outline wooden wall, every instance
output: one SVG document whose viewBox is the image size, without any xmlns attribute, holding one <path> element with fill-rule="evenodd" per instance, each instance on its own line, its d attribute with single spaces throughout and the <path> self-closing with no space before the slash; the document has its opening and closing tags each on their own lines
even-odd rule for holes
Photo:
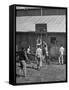
<svg viewBox="0 0 69 90">
<path fill-rule="evenodd" d="M 39 34 L 41 33 L 37 34 L 33 32 L 29 33 L 31 32 L 28 32 L 24 33 L 26 32 L 22 33 L 17 32 L 16 35 L 16 43 L 20 48 L 23 47 L 27 48 L 29 45 L 33 47 L 36 47 L 36 41 L 38 37 L 41 37 L 41 34 Z M 43 41 L 46 41 L 50 47 L 52 45 L 51 41 L 51 37 L 56 37 L 57 44 L 59 47 L 62 43 L 63 45 L 66 49 L 66 34 L 64 33 L 47 33 L 47 37 L 46 39 L 46 34 L 43 34 L 42 37 Z"/>
</svg>

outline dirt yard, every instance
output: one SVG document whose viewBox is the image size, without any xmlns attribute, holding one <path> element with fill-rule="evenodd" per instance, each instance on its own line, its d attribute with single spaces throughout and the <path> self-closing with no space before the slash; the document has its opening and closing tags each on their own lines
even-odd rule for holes
<svg viewBox="0 0 69 90">
<path fill-rule="evenodd" d="M 66 79 L 66 65 L 65 64 L 63 65 L 51 65 L 53 64 L 49 65 L 43 65 L 41 69 L 39 70 L 36 69 L 36 65 L 31 64 L 33 65 L 28 65 L 27 68 L 27 76 L 25 77 L 17 76 L 16 78 L 16 82 L 19 83 L 27 83 L 40 82 L 44 82 L 57 81 L 65 81 Z"/>
</svg>

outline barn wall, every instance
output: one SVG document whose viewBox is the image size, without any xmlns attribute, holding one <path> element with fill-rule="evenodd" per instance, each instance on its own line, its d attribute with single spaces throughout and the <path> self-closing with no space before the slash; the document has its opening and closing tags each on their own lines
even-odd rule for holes
<svg viewBox="0 0 69 90">
<path fill-rule="evenodd" d="M 41 34 L 36 34 L 32 32 L 33 33 L 27 33 L 29 32 L 23 33 L 18 33 L 20 32 L 16 33 L 16 46 L 17 44 L 19 48 L 22 48 L 23 47 L 27 49 L 30 44 L 32 51 L 36 52 L 35 51 L 36 45 L 36 41 L 38 37 L 41 37 Z M 43 40 L 46 40 L 46 35 L 43 35 Z"/>
<path fill-rule="evenodd" d="M 40 38 L 41 36 L 41 34 L 36 34 L 32 32 L 30 33 L 31 32 L 27 33 L 29 32 L 25 33 L 16 33 L 16 44 L 20 46 L 21 47 L 25 47 L 26 49 L 29 45 L 33 47 L 36 47 L 36 41 L 39 35 Z M 46 39 L 46 34 L 43 34 L 42 39 L 47 42 L 50 47 L 52 45 L 51 41 L 51 37 L 56 37 L 57 44 L 59 47 L 62 43 L 63 45 L 66 49 L 66 34 L 64 33 L 49 33 L 48 32 L 47 37 Z"/>
<path fill-rule="evenodd" d="M 49 33 L 48 36 L 48 44 L 51 45 L 51 37 L 56 37 L 56 43 L 59 47 L 61 44 L 66 48 L 66 34 L 64 33 Z"/>
</svg>

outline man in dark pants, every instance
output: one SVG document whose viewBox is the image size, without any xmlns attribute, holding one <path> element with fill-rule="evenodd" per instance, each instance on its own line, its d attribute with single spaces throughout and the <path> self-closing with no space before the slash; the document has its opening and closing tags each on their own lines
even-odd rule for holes
<svg viewBox="0 0 69 90">
<path fill-rule="evenodd" d="M 28 59 L 26 58 L 27 56 L 26 57 L 26 52 L 24 48 L 22 48 L 22 49 L 19 53 L 19 57 L 21 68 L 23 71 L 25 78 L 26 76 L 26 63 Z"/>
<path fill-rule="evenodd" d="M 46 64 L 48 64 L 48 57 L 49 59 L 48 52 L 48 46 L 46 42 L 44 41 L 43 40 L 44 48 L 44 52 L 45 56 Z"/>
</svg>

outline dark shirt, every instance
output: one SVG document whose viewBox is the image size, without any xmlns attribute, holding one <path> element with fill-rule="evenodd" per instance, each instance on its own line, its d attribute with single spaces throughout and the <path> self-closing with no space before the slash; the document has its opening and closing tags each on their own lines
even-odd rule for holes
<svg viewBox="0 0 69 90">
<path fill-rule="evenodd" d="M 20 52 L 16 52 L 19 57 L 19 59 L 20 61 L 25 60 L 26 62 L 25 52 L 23 51 L 18 51 Z"/>
<path fill-rule="evenodd" d="M 20 52 L 16 52 L 19 57 L 18 63 L 19 62 L 20 63 L 20 67 L 23 68 L 23 65 L 21 61 L 24 60 L 26 63 L 27 60 L 26 59 L 25 52 L 23 51 L 18 51 Z"/>
<path fill-rule="evenodd" d="M 19 54 L 19 59 L 22 60 L 26 60 L 25 54 L 24 51 L 20 51 Z"/>
</svg>

